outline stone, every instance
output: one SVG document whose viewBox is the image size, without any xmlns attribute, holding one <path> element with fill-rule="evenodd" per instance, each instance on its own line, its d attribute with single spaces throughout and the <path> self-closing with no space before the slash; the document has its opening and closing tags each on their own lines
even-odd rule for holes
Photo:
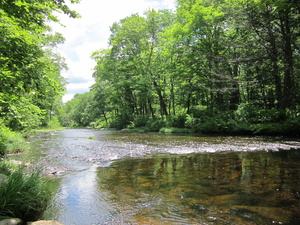
<svg viewBox="0 0 300 225">
<path fill-rule="evenodd" d="M 7 176 L 3 174 L 0 174 L 0 186 L 1 186 L 3 182 L 7 179 Z"/>
<path fill-rule="evenodd" d="M 42 220 L 38 221 L 32 222 L 27 223 L 27 225 L 63 225 L 63 224 L 57 221 L 53 220 Z"/>
<path fill-rule="evenodd" d="M 18 218 L 7 218 L 9 219 L 0 220 L 0 225 L 17 225 L 22 224 L 22 220 Z"/>
</svg>

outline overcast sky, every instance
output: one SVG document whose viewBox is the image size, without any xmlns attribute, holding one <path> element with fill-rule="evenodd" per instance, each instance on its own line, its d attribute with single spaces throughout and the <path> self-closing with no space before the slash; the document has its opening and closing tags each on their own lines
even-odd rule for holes
<svg viewBox="0 0 300 225">
<path fill-rule="evenodd" d="M 90 87 L 94 82 L 92 75 L 95 62 L 89 58 L 93 51 L 108 47 L 108 39 L 110 35 L 110 31 L 109 27 L 114 23 L 134 13 L 139 13 L 141 16 L 148 9 L 175 9 L 175 0 L 81 0 L 81 4 L 70 4 L 70 8 L 80 13 L 81 18 L 77 19 L 71 19 L 64 15 L 59 15 L 60 20 L 66 27 L 62 27 L 56 24 L 52 26 L 53 30 L 63 34 L 65 38 L 65 43 L 58 46 L 56 50 L 64 57 L 68 66 L 69 70 L 62 72 L 62 76 L 68 80 L 67 91 L 63 98 L 63 102 L 71 100 L 76 93 L 81 93 L 88 92 Z"/>
</svg>

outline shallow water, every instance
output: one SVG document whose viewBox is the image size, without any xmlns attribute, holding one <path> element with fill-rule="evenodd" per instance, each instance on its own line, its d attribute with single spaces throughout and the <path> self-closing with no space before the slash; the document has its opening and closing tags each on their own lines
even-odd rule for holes
<svg viewBox="0 0 300 225">
<path fill-rule="evenodd" d="M 55 219 L 65 224 L 205 224 L 300 224 L 300 140 L 264 137 L 208 137 L 181 135 L 147 134 L 136 134 L 106 131 L 98 131 L 86 129 L 70 129 L 64 131 L 42 134 L 29 139 L 33 149 L 21 155 L 11 156 L 14 160 L 20 160 L 44 169 L 45 174 L 50 175 L 49 182 L 53 191 L 53 201 L 42 218 L 46 219 Z"/>
</svg>

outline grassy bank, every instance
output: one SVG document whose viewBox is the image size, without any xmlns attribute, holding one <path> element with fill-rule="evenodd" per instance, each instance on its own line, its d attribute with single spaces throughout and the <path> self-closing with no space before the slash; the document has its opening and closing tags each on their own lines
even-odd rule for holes
<svg viewBox="0 0 300 225">
<path fill-rule="evenodd" d="M 22 219 L 24 221 L 32 221 L 36 220 L 40 217 L 42 212 L 45 210 L 49 200 L 49 194 L 47 190 L 46 182 L 40 175 L 38 171 L 28 171 L 28 168 L 26 168 L 14 165 L 6 161 L 0 160 L 0 174 L 3 174 L 7 177 L 0 183 L 0 220 L 9 217 L 14 217 Z"/>
<path fill-rule="evenodd" d="M 28 149 L 28 145 L 26 142 L 25 138 L 19 133 L 14 132 L 7 128 L 2 126 L 0 126 L 0 156 L 2 156 L 6 154 L 17 153 L 25 150 Z"/>
<path fill-rule="evenodd" d="M 39 218 L 41 214 L 45 209 L 49 199 L 49 195 L 44 178 L 40 176 L 40 173 L 34 168 L 27 168 L 15 165 L 4 159 L 7 154 L 19 153 L 28 149 L 29 147 L 23 134 L 12 131 L 6 127 L 0 125 L 0 199 L 0 220 L 5 218 L 14 217 L 22 219 L 24 221 L 33 221 Z M 30 169 L 35 169 L 34 171 L 30 171 Z"/>
</svg>

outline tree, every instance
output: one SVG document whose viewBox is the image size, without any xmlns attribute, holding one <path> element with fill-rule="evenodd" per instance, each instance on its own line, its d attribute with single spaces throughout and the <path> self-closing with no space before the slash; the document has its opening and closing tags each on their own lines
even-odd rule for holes
<svg viewBox="0 0 300 225">
<path fill-rule="evenodd" d="M 34 114 L 38 115 L 37 120 L 41 120 L 53 110 L 53 106 L 58 103 L 64 90 L 63 86 L 64 82 L 60 74 L 60 70 L 65 67 L 61 58 L 53 54 L 49 47 L 64 40 L 59 34 L 50 34 L 50 28 L 46 22 L 50 20 L 59 22 L 52 12 L 62 12 L 72 17 L 78 17 L 77 13 L 69 9 L 63 0 L 49 0 L 43 1 L 37 0 L 33 1 L 29 0 L 13 0 L 9 1 L 5 0 L 0 2 L 0 106 L 0 116 L 6 121 L 6 125 L 14 129 L 22 129 L 34 127 L 40 124 L 40 122 L 32 123 L 28 121 L 25 117 L 19 115 L 21 111 L 25 114 Z M 28 106 L 28 112 L 22 106 L 25 98 Z M 71 3 L 78 3 L 78 0 L 72 0 Z"/>
</svg>

